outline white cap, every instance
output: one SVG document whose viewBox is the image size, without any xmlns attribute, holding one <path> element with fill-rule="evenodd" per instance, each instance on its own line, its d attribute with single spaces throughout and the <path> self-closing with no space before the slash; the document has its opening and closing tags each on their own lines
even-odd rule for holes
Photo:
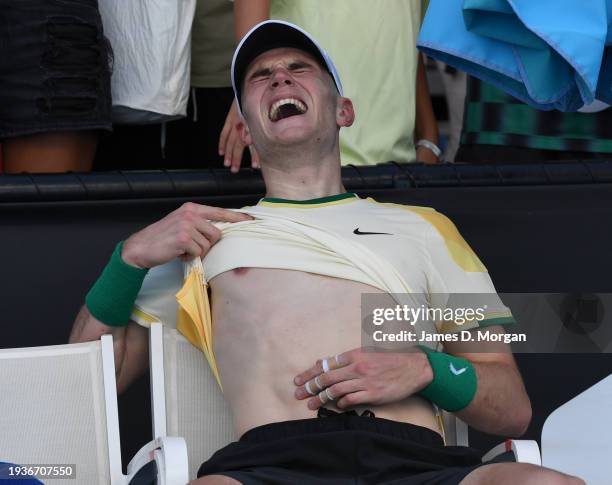
<svg viewBox="0 0 612 485">
<path fill-rule="evenodd" d="M 231 69 L 232 85 L 240 114 L 242 114 L 241 103 L 241 90 L 247 68 L 256 57 L 263 53 L 276 48 L 289 47 L 302 50 L 312 55 L 330 74 L 340 95 L 343 95 L 343 88 L 336 69 L 330 57 L 311 35 L 299 27 L 288 22 L 277 20 L 267 20 L 256 25 L 245 35 L 234 52 Z"/>
</svg>

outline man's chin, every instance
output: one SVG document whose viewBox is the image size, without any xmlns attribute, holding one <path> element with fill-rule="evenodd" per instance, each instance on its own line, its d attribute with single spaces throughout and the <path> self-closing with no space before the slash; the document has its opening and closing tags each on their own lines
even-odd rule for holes
<svg viewBox="0 0 612 485">
<path fill-rule="evenodd" d="M 273 130 L 271 140 L 274 143 L 282 145 L 295 145 L 309 140 L 314 136 L 314 132 L 303 126 L 293 126 L 289 127 L 285 127 L 279 130 Z"/>
</svg>

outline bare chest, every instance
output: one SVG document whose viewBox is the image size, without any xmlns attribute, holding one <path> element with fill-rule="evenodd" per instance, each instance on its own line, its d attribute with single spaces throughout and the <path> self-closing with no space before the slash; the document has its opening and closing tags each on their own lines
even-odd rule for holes
<svg viewBox="0 0 612 485">
<path fill-rule="evenodd" d="M 211 281 L 212 293 L 212 311 L 215 328 L 215 345 L 233 353 L 237 347 L 248 346 L 250 352 L 286 354 L 290 348 L 293 353 L 319 355 L 328 349 L 335 352 L 361 346 L 361 298 L 363 293 L 382 293 L 377 289 L 361 283 L 296 271 L 252 268 L 240 268 L 219 275 Z"/>
</svg>

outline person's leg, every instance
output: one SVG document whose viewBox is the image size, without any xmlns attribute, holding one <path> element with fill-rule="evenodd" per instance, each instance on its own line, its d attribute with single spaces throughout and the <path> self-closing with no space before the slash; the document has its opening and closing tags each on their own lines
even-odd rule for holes
<svg viewBox="0 0 612 485">
<path fill-rule="evenodd" d="M 460 485 L 514 485 L 518 484 L 525 485 L 585 485 L 584 481 L 576 477 L 571 476 L 549 469 L 529 464 L 521 463 L 500 463 L 481 466 L 465 477 L 460 483 Z"/>
<path fill-rule="evenodd" d="M 0 71 L 0 138 L 3 144 L 5 172 L 63 172 L 69 170 L 89 171 L 91 167 L 99 131 L 111 129 L 110 110 L 110 80 L 111 48 L 104 37 L 96 0 L 85 0 L 78 2 L 45 2 L 41 0 L 25 0 L 18 2 L 0 1 L 0 58 L 6 61 Z"/>
<path fill-rule="evenodd" d="M 72 132 L 42 133 L 6 139 L 3 143 L 3 160 L 5 173 L 19 173 L 26 172 L 30 173 L 77 172 L 86 172 L 91 170 L 96 149 L 98 134 L 94 131 L 74 131 Z"/>
</svg>

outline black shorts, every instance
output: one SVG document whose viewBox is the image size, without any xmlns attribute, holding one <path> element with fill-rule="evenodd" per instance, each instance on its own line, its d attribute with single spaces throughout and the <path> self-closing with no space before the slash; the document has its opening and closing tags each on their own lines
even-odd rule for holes
<svg viewBox="0 0 612 485">
<path fill-rule="evenodd" d="M 45 132 L 83 130 L 112 130 L 110 117 L 111 99 L 110 90 L 111 50 L 103 34 L 97 0 L 0 0 L 0 139 Z"/>
<path fill-rule="evenodd" d="M 466 447 L 445 447 L 440 436 L 427 428 L 373 417 L 358 416 L 354 413 L 345 413 L 328 417 L 275 423 L 255 428 L 244 434 L 239 440 L 218 451 L 199 468 L 198 476 L 218 474 L 233 478 L 246 485 L 265 484 L 306 484 L 311 485 L 326 484 L 392 484 L 396 485 L 457 484 L 474 469 L 481 465 L 481 453 L 474 449 Z"/>
</svg>

